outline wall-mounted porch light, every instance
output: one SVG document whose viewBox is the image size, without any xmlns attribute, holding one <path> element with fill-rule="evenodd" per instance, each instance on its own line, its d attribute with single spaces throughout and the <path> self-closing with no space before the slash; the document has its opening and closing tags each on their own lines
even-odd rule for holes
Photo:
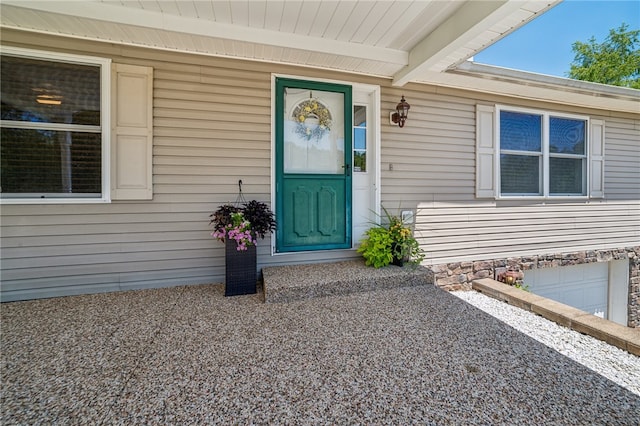
<svg viewBox="0 0 640 426">
<path fill-rule="evenodd" d="M 403 94 L 400 103 L 397 104 L 396 108 L 396 112 L 392 112 L 390 117 L 392 123 L 397 124 L 402 128 L 403 127 L 408 116 L 408 112 L 410 108 L 410 106 L 406 101 Z"/>
</svg>

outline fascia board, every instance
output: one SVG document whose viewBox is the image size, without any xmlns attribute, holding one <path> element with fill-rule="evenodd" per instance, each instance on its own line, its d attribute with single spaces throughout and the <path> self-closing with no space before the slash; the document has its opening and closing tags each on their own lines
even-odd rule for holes
<svg viewBox="0 0 640 426">
<path fill-rule="evenodd" d="M 596 91 L 578 90 L 573 90 L 569 87 L 541 84 L 529 81 L 511 81 L 490 79 L 464 74 L 458 74 L 454 72 L 439 72 L 427 71 L 421 75 L 420 80 L 416 82 L 490 94 L 499 96 L 553 103 L 562 105 L 605 110 L 607 115 L 612 111 L 635 114 L 640 114 L 640 91 L 629 89 L 631 96 L 604 96 Z"/>
</svg>

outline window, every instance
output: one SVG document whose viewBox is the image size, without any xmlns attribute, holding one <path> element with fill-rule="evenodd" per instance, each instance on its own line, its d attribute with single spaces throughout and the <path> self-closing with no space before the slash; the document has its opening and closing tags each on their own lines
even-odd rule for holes
<svg viewBox="0 0 640 426">
<path fill-rule="evenodd" d="M 542 197 L 587 196 L 587 139 L 588 119 L 583 117 L 521 109 L 499 107 L 498 109 L 499 193 L 501 197 L 516 197 L 529 196 Z"/>
<path fill-rule="evenodd" d="M 1 185 L 0 196 L 3 200 L 39 201 L 76 199 L 102 201 L 108 200 L 108 127 L 107 115 L 110 61 L 106 59 L 42 52 L 20 49 L 4 48 L 0 65 L 0 80 L 2 101 L 0 128 L 1 167 L 0 172 Z"/>
<path fill-rule="evenodd" d="M 367 172 L 367 162 L 366 158 L 367 142 L 366 106 L 354 106 L 353 111 L 354 111 L 353 130 L 354 133 L 353 138 L 354 172 Z"/>
</svg>

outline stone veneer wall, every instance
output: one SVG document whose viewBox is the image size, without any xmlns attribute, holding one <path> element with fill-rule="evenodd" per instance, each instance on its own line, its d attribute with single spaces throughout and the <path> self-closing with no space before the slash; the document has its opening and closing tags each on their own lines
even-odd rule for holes
<svg viewBox="0 0 640 426">
<path fill-rule="evenodd" d="M 510 268 L 521 270 L 567 266 L 598 262 L 607 262 L 613 260 L 629 259 L 628 327 L 640 328 L 640 246 L 630 248 L 611 250 L 598 250 L 556 254 L 528 256 L 489 260 L 458 262 L 431 266 L 434 273 L 434 281 L 436 285 L 446 290 L 471 290 L 472 280 L 486 278 L 496 279 L 499 274 Z"/>
</svg>

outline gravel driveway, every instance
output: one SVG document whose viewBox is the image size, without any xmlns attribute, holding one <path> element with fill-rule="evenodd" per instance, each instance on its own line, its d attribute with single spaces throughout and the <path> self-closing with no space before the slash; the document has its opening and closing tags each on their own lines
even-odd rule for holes
<svg viewBox="0 0 640 426">
<path fill-rule="evenodd" d="M 637 424 L 640 417 L 640 397 L 505 324 L 460 299 L 433 286 L 412 287 L 280 304 L 263 304 L 262 294 L 225 298 L 220 284 L 81 296 L 1 304 L 1 392 L 2 424 L 382 424 L 629 424 Z"/>
</svg>

